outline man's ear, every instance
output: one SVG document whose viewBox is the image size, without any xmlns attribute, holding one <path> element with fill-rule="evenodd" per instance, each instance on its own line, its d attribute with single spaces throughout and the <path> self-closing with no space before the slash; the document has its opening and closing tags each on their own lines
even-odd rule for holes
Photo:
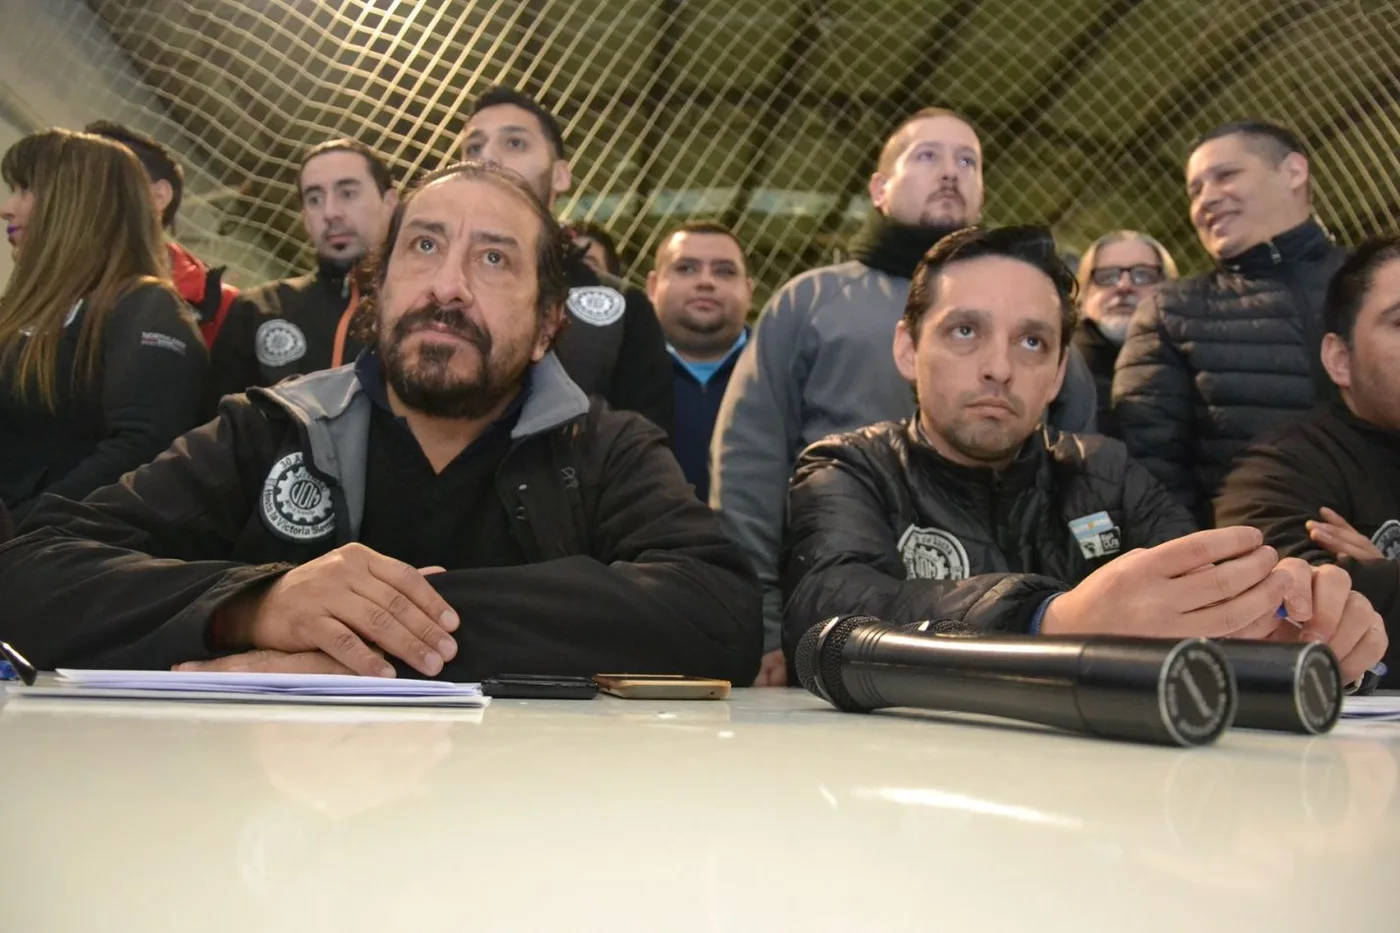
<svg viewBox="0 0 1400 933">
<path fill-rule="evenodd" d="M 890 178 L 877 170 L 869 179 L 868 190 L 873 206 L 883 213 L 885 209 L 884 203 L 888 189 Z"/>
<path fill-rule="evenodd" d="M 897 368 L 902 378 L 910 384 L 915 384 L 917 380 L 917 341 L 915 333 L 911 330 L 906 320 L 902 319 L 896 325 L 893 344 L 893 353 Z"/>
<path fill-rule="evenodd" d="M 658 279 L 656 270 L 651 270 L 647 275 L 645 290 L 648 299 L 654 309 L 656 306 L 656 284 Z"/>
<path fill-rule="evenodd" d="M 1339 388 L 1351 389 L 1351 350 L 1337 333 L 1329 333 L 1324 336 L 1321 351 L 1321 360 L 1332 382 Z"/>
<path fill-rule="evenodd" d="M 1285 157 L 1280 166 L 1287 178 L 1290 189 L 1294 191 L 1306 190 L 1310 176 L 1310 168 L 1307 158 L 1302 153 L 1292 152 Z"/>
<path fill-rule="evenodd" d="M 399 191 L 391 186 L 383 195 L 383 203 L 385 211 L 390 214 L 397 208 L 399 201 Z"/>
<path fill-rule="evenodd" d="M 552 348 L 554 342 L 565 323 L 564 309 L 561 305 L 550 309 L 546 315 L 544 323 L 540 328 L 531 355 L 532 362 L 539 362 Z"/>
<path fill-rule="evenodd" d="M 559 159 L 554 161 L 551 177 L 551 190 L 555 196 L 565 193 L 572 187 L 572 173 L 570 165 L 566 160 Z"/>
</svg>

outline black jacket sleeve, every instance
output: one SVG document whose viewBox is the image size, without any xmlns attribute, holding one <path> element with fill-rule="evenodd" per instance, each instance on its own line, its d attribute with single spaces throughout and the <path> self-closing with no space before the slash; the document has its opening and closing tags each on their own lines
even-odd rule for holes
<svg viewBox="0 0 1400 933">
<path fill-rule="evenodd" d="M 1166 329 L 1160 295 L 1147 301 L 1134 315 L 1127 338 L 1116 362 L 1113 383 L 1113 409 L 1120 435 L 1131 455 L 1150 471 L 1179 502 L 1194 513 L 1200 508 L 1194 465 L 1192 429 L 1194 409 L 1194 388 L 1191 374 Z"/>
<path fill-rule="evenodd" d="M 1312 464 L 1283 437 L 1268 436 L 1241 452 L 1223 483 L 1214 505 L 1217 526 L 1249 525 L 1262 530 L 1265 543 L 1275 548 L 1282 557 L 1298 557 L 1312 564 L 1336 563 L 1332 554 L 1311 540 L 1305 522 L 1318 519 L 1321 506 L 1331 507 L 1346 517 L 1353 492 L 1343 487 L 1335 470 Z M 1393 671 L 1400 672 L 1400 561 L 1380 559 L 1358 561 L 1347 558 L 1338 563 L 1352 575 L 1353 588 L 1365 596 L 1386 621 L 1396 659 L 1386 659 Z"/>
<path fill-rule="evenodd" d="M 643 292 L 632 287 L 625 290 L 625 306 L 622 342 L 606 398 L 614 409 L 638 412 L 662 429 L 669 438 L 674 428 L 674 375 L 664 336 L 652 305 Z"/>
<path fill-rule="evenodd" d="M 125 473 L 153 460 L 176 438 L 199 422 L 199 410 L 207 373 L 207 354 L 195 323 L 178 297 L 161 286 L 144 286 L 122 298 L 108 316 L 102 335 L 101 410 L 105 435 L 90 455 L 44 491 L 78 501 L 100 487 L 116 482 Z"/>
<path fill-rule="evenodd" d="M 245 392 L 248 388 L 261 385 L 262 379 L 257 359 L 254 338 L 261 319 L 259 307 L 245 295 L 233 300 L 210 351 L 210 374 L 208 390 L 204 402 L 204 412 L 210 416 L 216 411 L 220 400 L 227 395 Z"/>
<path fill-rule="evenodd" d="M 243 588 L 274 577 L 289 568 L 284 565 L 251 566 L 226 559 L 252 508 L 249 490 L 255 490 L 262 474 L 237 459 L 237 427 L 226 415 L 185 435 L 159 458 L 80 502 L 46 496 L 21 528 L 21 536 L 0 547 L 0 589 L 6 605 L 0 615 L 0 635 L 42 669 L 64 666 L 156 669 L 213 656 L 205 642 L 205 630 L 216 608 Z"/>
<path fill-rule="evenodd" d="M 891 512 L 861 455 L 833 440 L 813 445 L 801 456 L 791 485 L 789 537 L 784 582 L 789 597 L 784 612 L 783 647 L 790 660 L 802 635 L 811 627 L 836 615 L 871 615 L 893 623 L 934 622 L 936 631 L 950 623 L 959 631 L 1028 632 L 1035 612 L 1047 597 L 1069 589 L 1066 585 L 1047 577 L 1019 574 L 985 574 L 958 581 L 908 580 L 887 515 Z"/>
<path fill-rule="evenodd" d="M 585 675 L 609 672 L 673 673 L 717 677 L 748 686 L 756 676 L 761 650 L 761 596 L 755 579 L 742 553 L 723 535 L 715 515 L 696 499 L 658 428 L 632 414 L 604 411 L 594 413 L 596 434 L 586 455 L 596 465 L 580 469 L 583 477 L 598 476 L 597 490 L 583 490 L 591 501 L 590 556 L 578 556 L 513 567 L 453 571 L 428 577 L 460 615 L 459 652 L 442 676 L 471 681 L 499 673 L 543 673 Z"/>
</svg>

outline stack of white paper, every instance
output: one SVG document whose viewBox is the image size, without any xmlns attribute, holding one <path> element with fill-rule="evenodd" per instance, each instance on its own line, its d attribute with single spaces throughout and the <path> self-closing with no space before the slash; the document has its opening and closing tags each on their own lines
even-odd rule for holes
<svg viewBox="0 0 1400 933">
<path fill-rule="evenodd" d="M 478 684 L 321 674 L 282 674 L 58 669 L 56 678 L 46 679 L 32 687 L 8 686 L 9 693 L 27 696 L 164 699 L 356 705 L 482 707 L 490 703 Z"/>
<path fill-rule="evenodd" d="M 1400 721 L 1400 695 L 1389 694 L 1385 695 L 1351 696 L 1344 698 L 1342 715 L 1343 719 L 1378 721 Z"/>
</svg>

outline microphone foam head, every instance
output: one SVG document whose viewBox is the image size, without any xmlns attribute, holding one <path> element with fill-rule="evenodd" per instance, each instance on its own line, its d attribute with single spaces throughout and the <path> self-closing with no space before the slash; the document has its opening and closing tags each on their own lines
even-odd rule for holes
<svg viewBox="0 0 1400 933">
<path fill-rule="evenodd" d="M 794 661 L 799 682 L 803 688 L 815 694 L 822 695 L 816 681 L 817 651 L 822 630 L 826 628 L 826 623 L 810 627 L 804 634 L 797 645 Z"/>
<path fill-rule="evenodd" d="M 799 681 L 804 688 L 838 707 L 849 711 L 862 709 L 853 700 L 844 686 L 841 675 L 842 652 L 853 631 L 863 625 L 883 622 L 877 618 L 869 616 L 837 616 L 809 628 L 803 635 L 797 647 L 794 660 Z"/>
</svg>

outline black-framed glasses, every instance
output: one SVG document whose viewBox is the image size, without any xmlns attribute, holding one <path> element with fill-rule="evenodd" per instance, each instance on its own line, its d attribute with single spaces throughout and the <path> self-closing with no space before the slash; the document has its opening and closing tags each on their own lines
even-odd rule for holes
<svg viewBox="0 0 1400 933">
<path fill-rule="evenodd" d="M 1117 285 L 1124 273 L 1128 274 L 1133 286 L 1145 286 L 1157 284 L 1162 281 L 1163 269 L 1160 265 L 1139 264 L 1130 266 L 1104 266 L 1094 269 L 1091 274 L 1091 279 L 1097 286 L 1110 287 Z"/>
<path fill-rule="evenodd" d="M 31 686 L 35 683 L 37 672 L 32 664 L 6 642 L 0 641 L 0 682 L 9 681 L 21 681 L 27 686 Z"/>
</svg>

